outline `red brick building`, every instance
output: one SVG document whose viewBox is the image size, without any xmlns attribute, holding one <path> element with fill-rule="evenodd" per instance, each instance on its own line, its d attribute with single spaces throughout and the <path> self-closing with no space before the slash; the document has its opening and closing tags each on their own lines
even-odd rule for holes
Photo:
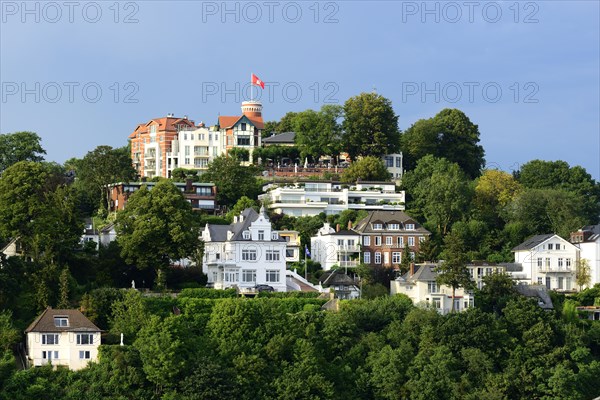
<svg viewBox="0 0 600 400">
<path fill-rule="evenodd" d="M 414 256 L 419 250 L 419 244 L 430 235 L 430 232 L 424 228 L 415 220 L 402 211 L 371 211 L 367 217 L 359 221 L 354 229 L 357 232 L 361 235 L 362 253 L 363 263 L 369 265 L 379 265 L 387 267 L 397 267 L 401 262 L 406 243 L 409 245 L 414 261 Z"/>
</svg>

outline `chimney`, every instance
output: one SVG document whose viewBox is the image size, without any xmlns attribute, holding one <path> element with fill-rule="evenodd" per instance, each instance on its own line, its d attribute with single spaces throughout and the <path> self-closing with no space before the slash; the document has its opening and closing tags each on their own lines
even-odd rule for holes
<svg viewBox="0 0 600 400">
<path fill-rule="evenodd" d="M 339 232 L 340 230 L 340 225 L 338 224 L 336 224 L 336 232 Z"/>
<path fill-rule="evenodd" d="M 350 230 L 352 229 L 352 221 L 349 220 L 348 223 L 347 229 Z"/>
<path fill-rule="evenodd" d="M 411 262 L 410 265 L 410 276 L 414 275 L 415 271 L 415 266 L 414 262 Z"/>
</svg>

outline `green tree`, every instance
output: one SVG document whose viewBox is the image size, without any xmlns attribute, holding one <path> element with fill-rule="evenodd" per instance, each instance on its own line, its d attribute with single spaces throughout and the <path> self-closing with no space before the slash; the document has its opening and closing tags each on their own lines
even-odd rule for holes
<svg viewBox="0 0 600 400">
<path fill-rule="evenodd" d="M 315 163 L 319 160 L 321 156 L 327 155 L 335 157 L 340 153 L 340 143 L 341 127 L 338 121 L 342 114 L 342 107 L 337 105 L 324 105 L 320 111 L 308 110 L 296 114 L 292 122 L 292 126 L 295 133 L 295 141 L 300 151 L 301 160 L 309 156 Z"/>
<path fill-rule="evenodd" d="M 97 147 L 92 151 L 88 152 L 82 159 L 76 162 L 76 174 L 81 190 L 89 191 L 94 194 L 94 200 L 97 204 L 107 210 L 110 206 L 110 192 L 107 186 L 108 184 L 120 182 L 127 182 L 135 179 L 136 172 L 132 165 L 131 156 L 127 147 L 115 148 L 103 145 Z"/>
<path fill-rule="evenodd" d="M 127 262 L 135 263 L 139 269 L 154 268 L 157 272 L 165 270 L 170 264 L 171 260 L 188 257 L 194 253 L 199 243 L 199 222 L 190 205 L 185 199 L 179 189 L 170 181 L 162 180 L 150 191 L 144 186 L 130 196 L 127 207 L 117 214 L 116 227 L 118 234 L 118 242 L 121 246 L 121 253 Z"/>
<path fill-rule="evenodd" d="M 352 162 L 350 166 L 343 173 L 341 178 L 343 182 L 356 182 L 360 180 L 365 181 L 389 181 L 391 176 L 381 158 L 373 156 L 366 156 Z"/>
<path fill-rule="evenodd" d="M 0 236 L 9 237 L 18 237 L 26 253 L 36 260 L 56 261 L 62 256 L 73 249 L 77 245 L 83 226 L 75 214 L 75 201 L 73 189 L 64 185 L 64 178 L 55 165 L 27 161 L 23 161 L 15 164 L 6 169 L 0 178 Z"/>
<path fill-rule="evenodd" d="M 226 217 L 230 223 L 233 221 L 233 217 L 238 215 L 242 213 L 245 209 L 249 208 L 253 208 L 258 211 L 255 201 L 246 196 L 242 196 L 231 209 L 226 215 Z"/>
<path fill-rule="evenodd" d="M 471 276 L 465 264 L 469 261 L 466 256 L 465 245 L 459 236 L 452 232 L 445 237 L 443 255 L 444 260 L 437 269 L 437 282 L 442 285 L 446 285 L 452 288 L 452 303 L 451 312 L 455 311 L 455 293 L 458 288 L 470 289 L 472 286 Z"/>
<path fill-rule="evenodd" d="M 506 306 L 507 303 L 517 295 L 516 289 L 514 287 L 514 283 L 510 275 L 502 273 L 496 273 L 484 276 L 482 289 L 477 294 L 475 305 L 478 307 L 487 312 L 495 312 L 496 314 L 500 314 L 502 309 Z"/>
<path fill-rule="evenodd" d="M 578 259 L 576 262 L 576 275 L 575 282 L 579 287 L 580 292 L 584 286 L 589 286 L 591 282 L 591 269 L 589 263 L 587 259 Z"/>
<path fill-rule="evenodd" d="M 19 132 L 4 134 L 0 134 L 0 173 L 12 165 L 18 162 L 23 161 L 40 162 L 44 160 L 43 155 L 47 153 L 42 147 L 40 143 L 41 139 L 37 134 L 33 132 L 23 131 Z"/>
<path fill-rule="evenodd" d="M 201 182 L 213 182 L 217 187 L 217 197 L 218 203 L 231 207 L 244 195 L 250 198 L 255 198 L 258 194 L 260 189 L 256 175 L 258 174 L 258 169 L 253 166 L 242 166 L 236 158 L 222 155 L 215 158 L 208 166 L 207 170 L 201 177 Z"/>
<path fill-rule="evenodd" d="M 234 147 L 228 150 L 228 154 L 229 156 L 237 159 L 237 160 L 241 162 L 245 162 L 249 161 L 250 156 L 249 158 L 250 153 L 249 150 L 241 147 Z"/>
<path fill-rule="evenodd" d="M 515 200 L 522 190 L 520 183 L 514 179 L 512 175 L 502 171 L 487 169 L 483 173 L 477 180 L 474 192 L 473 204 L 475 216 L 487 222 L 492 227 L 502 228 L 502 218 L 504 215 L 504 211 L 508 204 Z"/>
<path fill-rule="evenodd" d="M 592 222 L 587 217 L 584 204 L 576 194 L 562 189 L 525 189 L 507 208 L 507 221 L 513 223 L 519 223 L 524 226 L 530 235 L 554 232 L 564 237 L 568 237 L 570 233 Z"/>
<path fill-rule="evenodd" d="M 401 146 L 404 156 L 404 167 L 409 170 L 415 167 L 420 159 L 427 155 L 432 155 L 438 158 L 445 158 L 451 162 L 457 163 L 464 172 L 471 178 L 479 176 L 485 163 L 483 146 L 479 145 L 480 137 L 478 126 L 472 123 L 468 117 L 461 111 L 457 109 L 444 109 L 432 118 L 418 121 L 403 133 L 401 139 Z"/>
<path fill-rule="evenodd" d="M 400 135 L 398 127 L 398 117 L 394 111 L 390 100 L 375 93 L 363 93 L 349 99 L 344 103 L 344 116 L 342 141 L 344 145 L 344 149 L 354 161 L 360 156 L 380 156 L 398 151 Z"/>
<path fill-rule="evenodd" d="M 438 234 L 445 235 L 453 223 L 459 220 L 465 215 L 472 196 L 472 191 L 469 181 L 458 165 L 443 158 L 439 159 L 429 155 L 420 159 L 415 169 L 407 173 L 403 179 L 403 185 L 414 199 L 409 203 L 410 214 L 417 217 L 424 216 L 429 224 L 436 230 Z"/>
<path fill-rule="evenodd" d="M 572 201 L 579 203 L 582 214 L 589 223 L 597 223 L 600 215 L 600 183 L 596 182 L 586 170 L 579 166 L 570 167 L 565 161 L 554 161 L 532 160 L 522 166 L 519 170 L 514 173 L 517 179 L 523 186 L 533 189 L 560 189 L 570 193 L 574 196 Z"/>
<path fill-rule="evenodd" d="M 409 271 L 410 269 L 410 264 L 414 262 L 414 261 L 411 255 L 411 250 L 409 244 L 408 246 L 408 241 L 406 241 L 402 252 L 402 256 L 400 266 L 400 272 L 403 274 Z"/>
</svg>

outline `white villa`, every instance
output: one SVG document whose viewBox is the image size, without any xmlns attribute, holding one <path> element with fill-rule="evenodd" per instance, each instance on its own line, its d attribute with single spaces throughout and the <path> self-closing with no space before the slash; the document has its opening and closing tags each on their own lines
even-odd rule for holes
<svg viewBox="0 0 600 400">
<path fill-rule="evenodd" d="M 286 291 L 286 260 L 285 256 L 286 240 L 280 236 L 278 232 L 274 231 L 263 207 L 258 214 L 253 208 L 246 209 L 238 216 L 234 217 L 234 222 L 230 225 L 217 225 L 207 224 L 202 234 L 202 238 L 205 243 L 205 252 L 202 265 L 203 271 L 208 277 L 208 284 L 217 289 L 238 288 L 243 292 L 254 292 L 257 285 L 269 285 L 276 291 Z"/>
<path fill-rule="evenodd" d="M 275 183 L 271 183 L 263 187 L 265 194 L 260 195 L 259 199 L 271 209 L 278 213 L 297 217 L 302 216 L 314 216 L 323 212 L 328 215 L 335 215 L 347 209 L 364 210 L 405 210 L 405 191 L 396 192 L 395 184 L 390 182 L 361 182 L 353 184 L 343 184 L 339 182 L 321 182 Z"/>
<path fill-rule="evenodd" d="M 452 308 L 452 288 L 444 285 L 439 285 L 436 281 L 437 274 L 435 270 L 436 265 L 422 264 L 424 265 L 417 265 L 411 264 L 411 270 L 402 276 L 391 281 L 390 288 L 391 295 L 400 294 L 406 294 L 415 304 L 422 303 L 431 304 L 438 312 L 444 315 L 450 312 Z M 454 302 L 456 312 L 463 311 L 474 306 L 474 296 L 468 291 L 458 287 L 455 292 Z"/>
<path fill-rule="evenodd" d="M 545 285 L 547 289 L 568 291 L 575 289 L 575 279 L 576 263 L 579 258 L 579 249 L 574 245 L 566 240 L 555 234 L 546 234 L 533 236 L 512 250 L 515 257 L 515 263 L 522 265 L 522 271 L 513 272 L 509 271 L 513 278 L 518 281 L 529 284 Z"/>
<path fill-rule="evenodd" d="M 335 265 L 343 268 L 350 267 L 355 267 L 359 265 L 360 251 L 360 235 L 356 232 L 349 230 L 345 230 L 337 231 L 331 227 L 329 223 L 325 223 L 317 232 L 316 236 L 311 237 L 311 259 L 320 263 L 323 270 L 328 271 Z"/>
<path fill-rule="evenodd" d="M 101 330 L 82 314 L 78 309 L 57 309 L 47 308 L 41 315 L 37 317 L 25 331 L 26 335 L 27 357 L 30 366 L 40 366 L 48 364 L 68 366 L 71 370 L 77 370 L 86 367 L 90 361 L 96 361 L 98 356 L 98 350 L 101 340 Z"/>
</svg>

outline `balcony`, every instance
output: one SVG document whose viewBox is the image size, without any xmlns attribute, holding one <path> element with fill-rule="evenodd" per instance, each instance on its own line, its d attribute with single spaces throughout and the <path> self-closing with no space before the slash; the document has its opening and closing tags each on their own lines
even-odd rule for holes
<svg viewBox="0 0 600 400">
<path fill-rule="evenodd" d="M 541 267 L 537 267 L 539 272 L 548 273 L 571 273 L 575 271 L 573 267 L 569 267 L 561 266 L 563 267 L 555 266 L 545 266 Z"/>
<path fill-rule="evenodd" d="M 359 252 L 362 250 L 361 249 L 360 245 L 338 245 L 338 251 L 342 253 L 355 252 Z"/>
<path fill-rule="evenodd" d="M 356 267 L 361 264 L 356 260 L 351 260 L 349 261 L 341 261 L 337 264 L 342 268 L 351 268 Z"/>
</svg>

